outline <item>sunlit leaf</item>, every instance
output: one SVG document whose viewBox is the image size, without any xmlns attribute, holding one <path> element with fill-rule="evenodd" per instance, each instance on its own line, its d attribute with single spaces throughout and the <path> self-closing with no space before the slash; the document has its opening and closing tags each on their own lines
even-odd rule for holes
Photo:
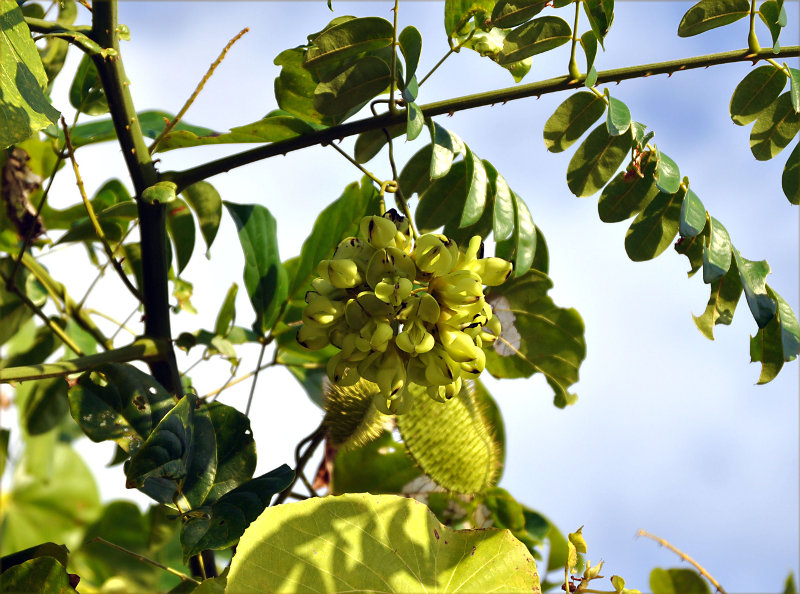
<svg viewBox="0 0 800 594">
<path fill-rule="evenodd" d="M 774 316 L 777 308 L 776 303 L 768 293 L 766 286 L 766 277 L 770 272 L 769 264 L 765 261 L 750 261 L 740 255 L 735 248 L 733 252 L 743 289 L 748 305 L 755 320 L 760 328 L 765 327 Z"/>
<path fill-rule="evenodd" d="M 313 39 L 313 45 L 307 51 L 305 56 L 304 65 L 308 70 L 317 71 L 321 68 L 331 68 L 331 64 L 344 64 L 347 60 L 355 57 L 362 53 L 382 48 L 392 43 L 393 35 L 392 23 L 382 18 L 376 17 L 367 17 L 348 20 L 327 28 Z"/>
<path fill-rule="evenodd" d="M 455 156 L 463 150 L 463 146 L 458 138 L 447 130 L 431 119 L 429 125 L 432 147 L 432 152 L 430 162 L 430 179 L 432 180 L 440 178 L 447 174 L 450 170 Z"/>
<path fill-rule="evenodd" d="M 800 70 L 791 68 L 789 68 L 790 76 L 790 92 L 793 108 L 796 113 L 800 112 Z M 783 66 L 786 66 L 785 62 Z"/>
<path fill-rule="evenodd" d="M 709 224 L 710 229 L 708 243 L 703 249 L 703 279 L 704 283 L 709 284 L 723 277 L 728 271 L 731 265 L 732 257 L 732 246 L 728 232 L 722 224 L 713 217 L 710 217 Z"/>
<path fill-rule="evenodd" d="M 629 128 L 631 124 L 631 115 L 627 106 L 621 101 L 610 96 L 608 88 L 604 88 L 604 94 L 608 101 L 607 119 L 606 123 L 609 134 L 614 136 L 618 136 L 626 132 Z"/>
<path fill-rule="evenodd" d="M 792 105 L 791 94 L 787 92 L 783 94 L 760 113 L 752 129 L 750 137 L 750 145 L 751 151 L 755 158 L 761 161 L 771 159 L 787 146 L 800 130 L 800 113 L 796 113 Z"/>
<path fill-rule="evenodd" d="M 782 27 L 786 25 L 786 16 L 785 9 L 779 7 L 776 0 L 765 0 L 760 6 L 758 10 L 758 15 L 770 31 L 773 44 L 773 50 L 776 54 L 780 49 L 779 37 Z"/>
<path fill-rule="evenodd" d="M 491 347 L 486 348 L 486 368 L 493 376 L 506 378 L 529 377 L 536 372 L 542 373 L 554 391 L 556 406 L 563 407 L 576 401 L 577 395 L 567 393 L 568 388 L 578 380 L 578 369 L 586 354 L 583 322 L 577 310 L 557 307 L 547 293 L 553 285 L 551 280 L 542 272 L 531 270 L 520 278 L 508 281 L 499 287 L 491 288 L 486 297 L 501 323 L 502 329 L 501 334 Z"/>
<path fill-rule="evenodd" d="M 750 2 L 746 0 L 700 0 L 685 13 L 678 28 L 678 36 L 687 37 L 696 35 L 715 28 L 727 25 L 747 16 L 750 9 Z"/>
<path fill-rule="evenodd" d="M 650 588 L 653 594 L 710 594 L 710 589 L 707 582 L 704 579 L 697 571 L 687 568 L 673 568 L 667 569 L 659 568 L 655 568 L 650 572 L 649 582 Z"/>
<path fill-rule="evenodd" d="M 285 464 L 266 474 L 243 483 L 236 488 L 226 493 L 210 506 L 197 509 L 188 518 L 181 528 L 181 543 L 185 560 L 205 549 L 222 549 L 234 545 L 248 527 L 265 509 L 274 495 L 286 488 L 294 477 L 294 472 Z"/>
<path fill-rule="evenodd" d="M 589 31 L 580 36 L 580 42 L 586 56 L 587 68 L 587 73 L 585 83 L 585 87 L 593 87 L 596 81 L 597 73 L 594 64 L 596 58 L 598 41 L 593 32 Z"/>
<path fill-rule="evenodd" d="M 465 156 L 466 170 L 466 175 L 468 182 L 468 187 L 466 200 L 462 212 L 459 226 L 463 228 L 473 224 L 480 219 L 486 206 L 487 196 L 487 171 L 482 161 L 467 147 Z"/>
<path fill-rule="evenodd" d="M 562 102 L 545 124 L 544 129 L 544 140 L 547 150 L 555 153 L 564 151 L 582 136 L 602 115 L 606 109 L 606 105 L 602 98 L 593 93 L 584 91 L 575 93 Z"/>
<path fill-rule="evenodd" d="M 411 383 L 406 389 L 415 397 L 411 409 L 397 418 L 398 427 L 407 450 L 423 471 L 437 483 L 450 491 L 469 494 L 480 492 L 496 483 L 498 470 L 501 461 L 498 445 L 493 438 L 485 415 L 476 401 L 471 387 L 466 387 L 449 401 L 443 403 L 432 400 L 426 393 L 426 388 Z"/>
<path fill-rule="evenodd" d="M 576 532 L 568 534 L 568 562 L 567 564 L 571 572 L 575 572 L 578 562 L 578 553 L 587 553 L 587 545 L 585 539 L 582 534 L 583 525 Z"/>
<path fill-rule="evenodd" d="M 411 81 L 415 75 L 421 53 L 422 43 L 422 37 L 418 30 L 412 26 L 406 26 L 400 33 L 398 37 L 398 43 L 405 60 L 405 73 L 406 81 Z"/>
<path fill-rule="evenodd" d="M 236 225 L 245 260 L 244 275 L 244 283 L 257 317 L 253 325 L 254 331 L 263 335 L 273 326 L 288 292 L 288 282 L 286 272 L 282 266 L 278 252 L 276 222 L 266 207 L 256 204 L 237 204 L 225 201 L 224 203 Z"/>
<path fill-rule="evenodd" d="M 462 30 L 470 19 L 474 18 L 477 26 L 483 28 L 485 27 L 485 23 L 490 19 L 495 0 L 446 0 L 444 17 L 445 31 L 448 37 L 453 37 Z"/>
<path fill-rule="evenodd" d="M 412 499 L 390 495 L 350 494 L 336 497 L 313 498 L 302 502 L 269 508 L 252 524 L 239 543 L 228 578 L 230 591 L 265 590 L 283 591 L 288 590 L 337 592 L 350 591 L 489 591 L 519 591 L 540 592 L 535 565 L 526 548 L 508 532 L 492 529 L 456 531 L 440 523 L 424 505 Z M 343 560 L 341 551 L 358 550 L 359 554 Z M 276 569 L 265 572 L 264 567 Z"/>
<path fill-rule="evenodd" d="M 694 192 L 689 188 L 685 196 L 681 207 L 681 211 L 679 232 L 682 237 L 694 237 L 700 234 L 703 230 L 706 224 L 706 211 L 704 205 Z"/>
<path fill-rule="evenodd" d="M 484 160 L 484 166 L 487 174 L 488 182 L 488 190 L 492 198 L 493 204 L 493 232 L 495 241 L 502 241 L 509 237 L 514 228 L 515 212 L 515 208 L 511 190 L 505 180 L 488 161 Z"/>
<path fill-rule="evenodd" d="M 109 141 L 117 139 L 112 120 L 110 118 L 76 125 L 69 133 L 74 147 L 78 147 L 95 143 Z M 137 117 L 144 136 L 154 139 L 161 133 L 169 121 L 175 116 L 166 112 L 155 110 L 149 110 L 137 113 Z M 210 129 L 188 124 L 181 121 L 174 127 L 172 131 L 189 131 L 198 136 L 205 136 L 219 134 Z M 63 142 L 63 131 L 59 130 L 59 140 Z"/>
<path fill-rule="evenodd" d="M 800 205 L 800 144 L 797 144 L 787 160 L 782 176 L 782 188 L 790 203 L 796 205 Z"/>
<path fill-rule="evenodd" d="M 0 592 L 57 592 L 61 594 L 73 593 L 77 591 L 70 584 L 70 578 L 65 568 L 57 559 L 50 557 L 37 557 L 10 568 L 2 574 L 0 582 Z"/>
<path fill-rule="evenodd" d="M 538 18 L 511 31 L 505 38 L 503 48 L 498 57 L 498 64 L 509 64 L 553 49 L 568 42 L 571 38 L 572 32 L 568 23 L 559 17 L 551 16 L 547 16 Z"/>
<path fill-rule="evenodd" d="M 492 26 L 502 28 L 511 28 L 523 24 L 531 19 L 542 10 L 548 4 L 548 0 L 499 0 L 495 5 L 492 11 L 491 22 Z"/>
<path fill-rule="evenodd" d="M 658 189 L 667 194 L 674 194 L 679 190 L 680 184 L 680 173 L 678 165 L 668 156 L 660 151 L 657 155 L 656 170 L 654 174 L 654 179 Z"/>
<path fill-rule="evenodd" d="M 0 79 L 0 119 L 3 123 L 0 129 L 0 149 L 25 140 L 36 132 L 56 123 L 59 112 L 53 108 L 43 90 L 48 86 L 48 79 L 40 57 L 22 13 L 15 0 L 0 0 L 0 69 L 4 73 Z"/>
<path fill-rule="evenodd" d="M 765 327 L 760 328 L 756 336 L 751 337 L 750 348 L 751 362 L 762 362 L 762 368 L 758 383 L 762 384 L 767 383 L 776 377 L 783 366 L 784 362 L 792 361 L 796 358 L 800 349 L 800 327 L 794 313 L 788 303 L 778 294 L 767 286 L 768 293 L 777 302 L 777 311 L 775 316 Z"/>
<path fill-rule="evenodd" d="M 578 148 L 571 159 L 567 171 L 567 184 L 572 193 L 580 197 L 590 196 L 599 190 L 608 182 L 624 160 L 631 146 L 632 136 L 630 131 L 618 136 L 610 136 L 605 123 L 594 129 Z"/>
<path fill-rule="evenodd" d="M 407 103 L 407 126 L 406 130 L 407 134 L 407 140 L 412 141 L 418 137 L 424 127 L 424 116 L 420 107 L 414 102 Z"/>
<path fill-rule="evenodd" d="M 419 477 L 422 472 L 407 453 L 405 444 L 394 440 L 390 431 L 383 431 L 379 437 L 365 444 L 338 451 L 334 460 L 331 492 L 336 496 L 344 493 L 367 492 L 375 494 L 386 493 L 403 493 L 403 487 Z"/>
</svg>

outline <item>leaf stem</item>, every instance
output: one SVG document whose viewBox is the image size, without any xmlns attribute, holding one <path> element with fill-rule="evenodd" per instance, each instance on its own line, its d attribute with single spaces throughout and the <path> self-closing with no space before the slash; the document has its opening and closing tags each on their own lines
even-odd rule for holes
<svg viewBox="0 0 800 594">
<path fill-rule="evenodd" d="M 726 594 L 725 591 L 716 579 L 711 576 L 706 569 L 702 567 L 699 563 L 677 548 L 664 539 L 657 536 L 644 530 L 639 530 L 636 536 L 643 536 L 652 539 L 661 545 L 677 554 L 682 560 L 686 561 L 695 567 L 702 576 L 709 580 L 720 594 Z"/>
<path fill-rule="evenodd" d="M 268 345 L 268 341 L 263 341 L 261 347 L 256 367 L 253 373 L 253 379 L 248 397 L 245 413 L 245 416 L 249 416 L 251 405 L 262 364 L 265 351 Z"/>
<path fill-rule="evenodd" d="M 580 79 L 580 71 L 577 65 L 576 54 L 576 50 L 578 38 L 578 27 L 579 21 L 581 0 L 575 0 L 575 12 L 573 28 L 573 33 L 571 43 L 571 48 L 570 57 L 568 65 L 568 73 L 571 80 L 576 81 Z"/>
<path fill-rule="evenodd" d="M 189 169 L 162 173 L 161 179 L 176 182 L 178 192 L 197 182 L 238 167 L 319 144 L 324 144 L 367 131 L 404 123 L 406 115 L 403 111 L 396 114 L 386 113 L 373 117 L 342 124 L 279 142 L 269 144 L 211 161 Z M 609 70 L 598 73 L 596 85 L 713 66 L 739 62 L 765 60 L 769 58 L 794 57 L 800 55 L 800 46 L 783 47 L 778 54 L 773 54 L 772 50 L 761 50 L 755 56 L 746 49 Z M 570 81 L 568 76 L 561 76 L 533 83 L 431 103 L 420 107 L 425 118 L 484 106 L 577 88 L 581 85 L 581 81 Z"/>
<path fill-rule="evenodd" d="M 88 215 L 97 236 L 102 245 L 110 263 L 121 279 L 126 287 L 139 302 L 143 299 L 122 269 L 121 265 L 116 259 L 110 245 L 100 224 L 93 207 L 86 193 L 77 162 L 74 155 L 74 151 L 66 121 L 62 115 L 61 121 L 65 136 L 65 140 L 68 153 L 76 179 L 77 186 Z"/>
<path fill-rule="evenodd" d="M 375 175 L 364 167 L 354 159 L 345 151 L 333 142 L 328 144 L 338 152 L 365 175 L 375 182 L 379 186 L 383 184 L 383 181 L 381 180 Z"/>
<path fill-rule="evenodd" d="M 749 23 L 748 46 L 749 50 L 752 54 L 756 54 L 761 50 L 755 29 L 756 0 L 751 0 L 750 4 Z"/>
<path fill-rule="evenodd" d="M 389 108 L 390 113 L 394 114 L 398 112 L 395 100 L 395 92 L 397 85 L 396 77 L 397 55 L 397 36 L 399 4 L 399 0 L 395 0 L 393 10 L 393 36 L 391 48 L 392 48 L 392 55 L 390 79 Z"/>
<path fill-rule="evenodd" d="M 295 470 L 295 477 L 291 483 L 278 495 L 273 505 L 281 504 L 290 495 L 292 488 L 300 476 L 303 476 L 304 482 L 314 496 L 315 493 L 308 483 L 303 474 L 304 469 L 313 454 L 325 437 L 325 427 L 322 422 L 311 434 L 301 440 L 297 445 L 295 451 L 295 457 L 296 461 Z M 301 449 L 306 443 L 308 446 L 304 452 L 300 454 Z"/>
<path fill-rule="evenodd" d="M 187 100 L 179 112 L 164 128 L 148 148 L 148 152 L 152 155 L 159 143 L 179 122 L 196 99 L 216 69 L 222 62 L 233 45 L 245 34 L 249 32 L 250 28 L 246 27 L 231 39 L 219 55 L 217 59 L 213 62 L 204 76 L 198 84 L 191 96 Z"/>
<path fill-rule="evenodd" d="M 95 537 L 87 542 L 87 544 L 97 542 L 104 544 L 132 556 L 140 561 L 147 563 L 164 570 L 178 577 L 185 582 L 187 581 L 199 585 L 201 582 L 183 573 L 133 551 L 109 541 L 101 537 Z"/>
</svg>

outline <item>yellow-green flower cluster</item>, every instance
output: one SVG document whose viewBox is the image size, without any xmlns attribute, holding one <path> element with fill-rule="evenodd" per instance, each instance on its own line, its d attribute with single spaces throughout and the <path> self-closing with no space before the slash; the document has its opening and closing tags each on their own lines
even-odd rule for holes
<svg viewBox="0 0 800 594">
<path fill-rule="evenodd" d="M 499 258 L 478 258 L 482 239 L 474 236 L 465 251 L 460 251 L 455 242 L 440 234 L 424 234 L 412 242 L 407 220 L 392 210 L 381 216 L 368 216 L 361 221 L 359 236 L 346 238 L 337 247 L 331 259 L 320 261 L 302 316 L 303 324 L 297 335 L 298 343 L 309 349 L 316 350 L 332 344 L 341 350 L 329 360 L 327 370 L 330 380 L 340 386 L 352 385 L 362 378 L 378 385 L 375 406 L 386 414 L 402 414 L 411 404 L 411 397 L 406 388 L 410 382 L 426 387 L 429 397 L 442 402 L 459 393 L 465 380 L 477 378 L 486 366 L 483 345 L 494 341 L 500 332 L 500 324 L 484 297 L 483 285 L 494 286 L 503 283 L 512 271 L 511 263 Z"/>
</svg>

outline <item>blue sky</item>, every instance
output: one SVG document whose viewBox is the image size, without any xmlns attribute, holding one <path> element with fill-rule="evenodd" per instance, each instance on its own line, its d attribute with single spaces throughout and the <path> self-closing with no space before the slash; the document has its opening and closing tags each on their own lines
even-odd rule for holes
<svg viewBox="0 0 800 594">
<path fill-rule="evenodd" d="M 647 591 L 650 568 L 681 566 L 679 558 L 634 534 L 641 527 L 664 537 L 702 562 L 729 592 L 778 591 L 790 569 L 798 573 L 798 367 L 793 362 L 768 386 L 755 386 L 760 367 L 749 364 L 749 337 L 757 328 L 742 299 L 731 327 L 717 327 L 715 342 L 703 338 L 691 320 L 705 309 L 709 288 L 698 278 L 686 279 L 687 260 L 670 249 L 653 261 L 633 264 L 624 253 L 625 224 L 606 225 L 596 215 L 597 196 L 579 199 L 569 193 L 564 179 L 570 154 L 547 154 L 542 143 L 542 125 L 566 95 L 562 93 L 438 118 L 441 124 L 459 134 L 477 154 L 493 163 L 527 204 L 548 242 L 556 303 L 579 310 L 586 325 L 587 355 L 576 389 L 581 400 L 567 411 L 553 408 L 551 392 L 541 378 L 488 383 L 505 414 L 508 458 L 502 485 L 527 505 L 549 516 L 565 533 L 584 525 L 591 561 L 605 560 L 608 575 L 621 574 L 629 586 Z M 271 61 L 281 50 L 301 44 L 336 15 L 391 17 L 391 2 L 334 2 L 334 14 L 321 2 L 131 2 L 120 5 L 120 21 L 129 25 L 133 39 L 121 48 L 136 107 L 176 112 L 229 39 L 247 25 L 252 30 L 232 50 L 184 119 L 220 131 L 255 120 L 277 107 L 271 89 L 278 71 Z M 780 191 L 780 174 L 791 147 L 769 162 L 756 162 L 748 148 L 749 129 L 733 125 L 727 112 L 731 92 L 752 67 L 746 63 L 612 84 L 610 93 L 628 105 L 634 118 L 655 131 L 658 147 L 674 158 L 711 214 L 724 223 L 742 256 L 771 263 L 770 284 L 798 311 L 798 215 Z M 253 165 L 210 179 L 226 200 L 265 204 L 277 219 L 281 256 L 296 256 L 319 211 L 361 174 L 331 149 L 314 148 Z M 677 24 L 691 2 L 617 2 L 615 23 L 597 60 L 598 70 L 741 48 L 746 44 L 747 20 L 687 40 L 676 37 Z M 321 416 L 287 372 L 275 368 L 261 378 L 252 413 L 262 472 L 291 459 L 294 444 L 318 425 Z M 225 219 L 208 262 L 198 249 L 184 276 L 195 283 L 195 305 L 209 317 L 177 316 L 175 331 L 209 327 L 231 282 L 241 283 L 242 258 L 231 222 Z M 420 104 L 515 84 L 506 71 L 466 50 L 451 58 L 421 90 Z M 400 24 L 418 26 L 424 38 L 420 72 L 425 72 L 447 51 L 441 2 L 401 2 Z M 85 183 L 91 188 L 125 172 L 116 145 L 82 148 L 78 155 Z M 180 169 L 238 149 L 224 146 L 176 151 L 162 155 L 161 170 Z M 569 49 L 565 46 L 535 59 L 526 83 L 565 73 Z M 191 374 L 201 395 L 221 385 L 227 376 L 227 364 L 210 365 L 208 372 Z M 102 472 L 101 489 L 106 497 L 128 496 L 120 468 Z M 782 38 L 786 46 L 798 41 L 798 2 L 786 1 L 789 25 Z M 81 447 L 96 468 L 110 458 L 110 449 L 85 442 Z M 73 182 L 64 174 L 53 196 L 69 204 L 77 200 Z M 249 384 L 224 396 L 224 402 L 244 408 Z M 95 295 L 98 307 L 117 299 L 113 281 Z M 252 315 L 241 290 L 236 322 L 249 326 Z M 397 146 L 399 161 L 409 158 L 425 141 Z M 384 153 L 369 164 L 376 174 L 389 177 Z M 255 364 L 256 353 L 249 351 L 241 371 Z M 122 316 L 133 304 L 117 301 Z M 69 83 L 65 78 L 56 91 L 63 94 Z M 763 46 L 769 33 L 759 23 Z M 180 356 L 185 367 L 195 358 Z"/>
</svg>

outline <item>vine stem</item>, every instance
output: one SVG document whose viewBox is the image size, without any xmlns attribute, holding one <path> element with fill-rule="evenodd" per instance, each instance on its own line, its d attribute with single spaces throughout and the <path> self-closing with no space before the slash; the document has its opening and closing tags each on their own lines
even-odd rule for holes
<svg viewBox="0 0 800 594">
<path fill-rule="evenodd" d="M 313 454 L 324 439 L 325 435 L 325 425 L 321 423 L 312 433 L 300 441 L 295 450 L 295 457 L 296 461 L 295 470 L 295 477 L 292 481 L 277 497 L 273 505 L 281 504 L 290 495 L 292 488 L 301 476 L 305 484 L 313 494 L 314 493 L 303 473 L 305 467 Z M 306 443 L 308 446 L 304 452 L 300 454 L 301 449 Z"/>
<path fill-rule="evenodd" d="M 377 116 L 343 124 L 262 146 L 218 159 L 181 171 L 162 172 L 161 179 L 176 183 L 178 192 L 196 182 L 238 167 L 319 144 L 327 144 L 334 140 L 359 134 L 366 131 L 384 128 L 403 123 L 406 117 L 404 111 L 397 114 L 385 113 Z M 765 60 L 769 58 L 796 57 L 800 54 L 800 46 L 783 47 L 777 55 L 770 50 L 761 50 L 756 55 L 745 49 L 609 70 L 598 73 L 596 85 L 651 76 L 732 63 Z M 537 82 L 428 104 L 421 107 L 424 117 L 428 118 L 484 106 L 577 88 L 583 85 L 581 81 L 571 81 L 568 76 L 561 76 Z"/>
<path fill-rule="evenodd" d="M 138 301 L 142 300 L 141 296 L 122 269 L 121 264 L 116 259 L 113 251 L 104 233 L 91 203 L 87 196 L 77 162 L 74 155 L 74 150 L 65 118 L 62 116 L 61 120 L 64 131 L 66 146 L 76 179 L 77 186 L 86 210 L 95 232 L 104 249 L 109 261 L 114 269 L 120 277 L 126 287 Z"/>
<path fill-rule="evenodd" d="M 709 580 L 720 594 L 726 594 L 725 590 L 722 587 L 717 580 L 710 575 L 707 570 L 691 557 L 664 539 L 657 536 L 642 529 L 638 531 L 637 536 L 643 536 L 653 540 L 668 549 L 675 553 L 683 560 L 694 566 L 702 576 Z"/>
<path fill-rule="evenodd" d="M 159 143 L 179 122 L 199 95 L 214 72 L 224 59 L 231 48 L 242 36 L 249 32 L 250 28 L 246 27 L 231 39 L 219 55 L 217 59 L 213 62 L 204 76 L 198 84 L 192 94 L 187 100 L 179 112 L 165 127 L 148 148 L 148 152 L 152 155 Z"/>
<path fill-rule="evenodd" d="M 334 143 L 328 144 L 337 151 L 341 155 L 357 168 L 365 175 L 369 177 L 372 181 L 381 186 L 384 182 L 349 155 L 349 154 Z"/>
<path fill-rule="evenodd" d="M 391 47 L 392 51 L 392 55 L 390 79 L 389 110 L 393 114 L 397 112 L 397 108 L 395 100 L 395 92 L 397 85 L 396 77 L 397 47 L 397 34 L 398 22 L 399 0 L 395 0 L 393 10 L 393 37 Z"/>
<path fill-rule="evenodd" d="M 268 344 L 268 341 L 262 341 L 261 347 L 256 367 L 253 373 L 253 379 L 248 397 L 245 413 L 245 416 L 249 416 L 251 405 L 259 375 L 262 365 L 264 354 Z"/>
<path fill-rule="evenodd" d="M 187 581 L 199 585 L 201 582 L 179 571 L 158 562 L 147 557 L 116 544 L 101 537 L 95 537 L 87 542 L 87 544 L 95 542 L 101 543 L 125 553 L 143 562 L 147 563 L 164 570 L 178 577 L 185 582 Z"/>
</svg>

